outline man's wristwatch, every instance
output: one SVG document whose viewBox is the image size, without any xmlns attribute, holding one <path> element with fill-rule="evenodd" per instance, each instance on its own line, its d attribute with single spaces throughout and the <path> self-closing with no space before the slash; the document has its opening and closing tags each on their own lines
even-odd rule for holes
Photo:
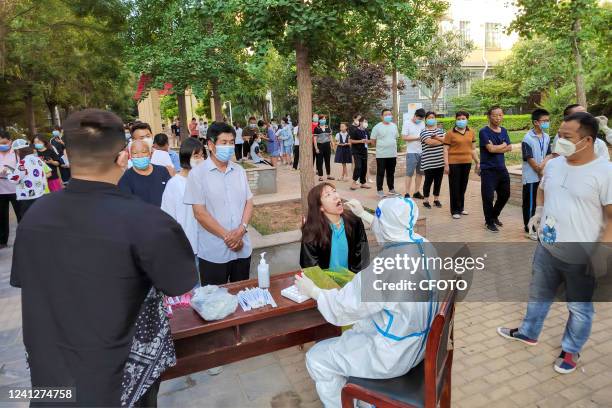
<svg viewBox="0 0 612 408">
<path fill-rule="evenodd" d="M 244 232 L 247 233 L 248 231 L 248 225 L 246 223 L 242 223 L 242 227 L 244 228 Z"/>
</svg>

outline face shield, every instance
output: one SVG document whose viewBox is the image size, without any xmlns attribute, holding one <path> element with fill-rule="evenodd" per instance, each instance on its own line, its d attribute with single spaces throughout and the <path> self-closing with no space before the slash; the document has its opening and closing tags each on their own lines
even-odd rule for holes
<svg viewBox="0 0 612 408">
<path fill-rule="evenodd" d="M 371 228 L 380 244 L 388 243 L 417 242 L 422 242 L 424 238 L 414 232 L 414 227 L 418 219 L 418 208 L 416 204 L 412 199 L 406 198 L 395 197 L 385 199 L 380 201 L 375 213 L 375 218 Z"/>
</svg>

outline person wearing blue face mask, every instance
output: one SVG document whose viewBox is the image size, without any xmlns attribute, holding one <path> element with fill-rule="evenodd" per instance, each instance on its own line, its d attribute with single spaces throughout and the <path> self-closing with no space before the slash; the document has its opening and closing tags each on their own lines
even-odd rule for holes
<svg viewBox="0 0 612 408">
<path fill-rule="evenodd" d="M 207 133 L 207 141 L 210 154 L 206 160 L 191 170 L 188 176 L 183 201 L 187 205 L 191 205 L 198 224 L 198 260 L 202 285 L 213 284 L 218 285 L 248 279 L 249 275 L 252 250 L 247 228 L 253 211 L 253 195 L 249 187 L 245 169 L 230 160 L 234 152 L 235 129 L 230 125 L 222 122 L 214 122 L 209 127 Z"/>
<path fill-rule="evenodd" d="M 8 241 L 10 228 L 9 227 L 9 205 L 12 205 L 15 214 L 19 223 L 21 213 L 19 209 L 19 203 L 17 200 L 15 184 L 9 180 L 11 174 L 17 167 L 17 157 L 11 147 L 11 139 L 9 133 L 0 129 L 0 249 L 6 248 Z"/>
<path fill-rule="evenodd" d="M 376 172 L 377 196 L 382 199 L 385 195 L 383 189 L 383 182 L 386 174 L 388 190 L 390 195 L 398 195 L 394 188 L 394 179 L 397 156 L 397 148 L 398 128 L 393 122 L 393 117 L 390 109 L 382 109 L 381 116 L 382 121 L 372 128 L 371 139 L 376 149 L 376 158 L 377 168 Z"/>
<path fill-rule="evenodd" d="M 475 133 L 468 125 L 469 113 L 465 111 L 458 111 L 456 114 L 455 126 L 447 132 L 444 138 L 444 150 L 445 172 L 448 176 L 450 199 L 450 209 L 453 219 L 460 219 L 462 215 L 468 214 L 464 207 L 464 199 L 469 179 L 472 161 L 474 161 L 477 174 L 479 170 L 479 160 L 475 145 L 476 139 Z"/>
<path fill-rule="evenodd" d="M 319 125 L 314 129 L 313 133 L 315 149 L 317 173 L 319 177 L 319 181 L 323 181 L 323 164 L 324 162 L 327 176 L 327 180 L 335 180 L 331 175 L 331 162 L 332 140 L 332 133 L 327 123 L 327 117 L 324 115 L 319 115 Z"/>
<path fill-rule="evenodd" d="M 549 112 L 543 109 L 537 109 L 532 112 L 531 117 L 533 128 L 528 131 L 524 137 L 521 144 L 522 156 L 523 161 L 522 166 L 522 209 L 523 213 L 524 229 L 530 239 L 537 241 L 537 231 L 529 231 L 528 224 L 531 217 L 535 214 L 536 206 L 536 200 L 539 183 L 548 159 L 552 158 L 551 141 L 548 131 L 550 124 L 550 116 Z"/>
<path fill-rule="evenodd" d="M 118 184 L 119 188 L 124 191 L 135 195 L 145 202 L 160 207 L 166 184 L 171 178 L 167 168 L 163 166 L 151 164 L 151 148 L 148 143 L 143 140 L 134 140 L 130 146 L 130 151 L 132 167 L 125 171 Z"/>
<path fill-rule="evenodd" d="M 439 208 L 442 207 L 439 197 L 440 193 L 442 180 L 444 175 L 444 131 L 437 126 L 436 112 L 430 111 L 425 114 L 425 127 L 421 132 L 420 137 L 422 148 L 421 166 L 425 174 L 425 178 L 423 188 L 423 206 L 428 209 L 433 208 L 429 202 L 429 195 L 433 183 L 433 191 L 434 205 Z"/>
</svg>

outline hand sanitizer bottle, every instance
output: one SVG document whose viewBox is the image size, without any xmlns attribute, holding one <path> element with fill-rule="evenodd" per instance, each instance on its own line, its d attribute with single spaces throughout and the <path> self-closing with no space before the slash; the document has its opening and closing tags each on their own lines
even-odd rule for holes
<svg viewBox="0 0 612 408">
<path fill-rule="evenodd" d="M 258 266 L 258 286 L 263 289 L 270 287 L 270 277 L 269 266 L 266 262 L 265 257 L 264 259 L 265 252 L 262 252 L 260 256 L 262 257 Z"/>
</svg>

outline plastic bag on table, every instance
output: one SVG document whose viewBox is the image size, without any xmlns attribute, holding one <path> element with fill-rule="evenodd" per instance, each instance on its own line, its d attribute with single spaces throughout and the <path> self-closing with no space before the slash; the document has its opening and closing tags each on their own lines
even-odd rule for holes
<svg viewBox="0 0 612 408">
<path fill-rule="evenodd" d="M 340 270 L 334 271 L 329 270 L 325 270 L 326 275 L 333 279 L 340 287 L 344 287 L 348 283 L 355 277 L 355 273 L 354 273 L 347 269 L 341 268 Z"/>
<path fill-rule="evenodd" d="M 229 293 L 227 289 L 214 285 L 209 285 L 195 289 L 194 294 L 191 299 L 190 303 L 193 309 L 205 320 L 209 321 L 222 319 L 233 313 L 236 310 L 238 303 L 237 297 Z"/>
<path fill-rule="evenodd" d="M 303 272 L 307 277 L 313 281 L 316 286 L 322 289 L 339 289 L 340 285 L 334 281 L 331 277 L 327 275 L 325 271 L 318 266 L 311 267 L 305 268 L 304 267 Z"/>
</svg>

